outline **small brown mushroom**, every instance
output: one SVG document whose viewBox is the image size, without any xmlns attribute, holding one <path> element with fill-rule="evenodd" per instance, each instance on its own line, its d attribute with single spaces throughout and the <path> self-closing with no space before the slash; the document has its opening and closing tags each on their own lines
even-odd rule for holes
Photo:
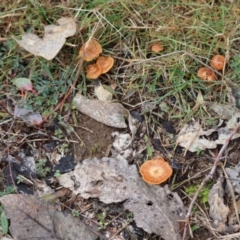
<svg viewBox="0 0 240 240">
<path fill-rule="evenodd" d="M 101 52 L 102 54 L 102 48 L 101 46 L 96 40 L 92 39 L 83 44 L 79 51 L 79 55 L 83 58 L 84 61 L 90 61 L 98 57 Z"/>
<path fill-rule="evenodd" d="M 226 60 L 224 56 L 220 55 L 215 55 L 211 60 L 210 64 L 214 69 L 218 70 L 222 70 L 224 67 Z"/>
<path fill-rule="evenodd" d="M 102 71 L 100 65 L 96 63 L 97 64 L 91 64 L 87 66 L 86 73 L 87 78 L 94 79 L 96 79 L 101 75 Z"/>
<path fill-rule="evenodd" d="M 203 80 L 214 81 L 217 79 L 215 74 L 212 69 L 211 69 L 207 67 L 203 67 L 199 69 L 197 75 L 199 78 Z"/>
<path fill-rule="evenodd" d="M 99 58 L 98 56 L 97 63 L 98 64 L 101 66 L 102 72 L 103 73 L 105 73 L 109 71 L 112 67 L 114 63 L 114 59 L 113 58 L 109 56 L 105 57 L 104 56 L 100 56 Z"/>
<path fill-rule="evenodd" d="M 160 44 L 162 43 L 157 42 L 155 43 L 151 46 L 151 50 L 156 53 L 158 53 L 162 51 L 164 49 L 162 45 Z"/>
<path fill-rule="evenodd" d="M 171 167 L 168 162 L 166 162 L 163 158 L 159 158 L 157 159 L 149 160 L 142 164 L 140 168 L 140 174 L 141 174 L 144 181 L 151 184 L 159 184 L 165 181 L 171 176 L 173 171 Z"/>
</svg>

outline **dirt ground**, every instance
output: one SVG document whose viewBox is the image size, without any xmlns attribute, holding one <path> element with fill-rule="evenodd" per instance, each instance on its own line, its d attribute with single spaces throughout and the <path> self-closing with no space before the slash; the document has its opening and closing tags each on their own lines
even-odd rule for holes
<svg viewBox="0 0 240 240">
<path fill-rule="evenodd" d="M 74 154 L 76 163 L 86 159 L 95 157 L 100 158 L 108 155 L 112 146 L 112 140 L 111 136 L 112 132 L 117 131 L 118 130 L 100 123 L 84 114 L 78 114 L 78 119 L 79 127 L 75 127 L 74 132 L 71 138 L 79 143 L 73 143 Z"/>
</svg>

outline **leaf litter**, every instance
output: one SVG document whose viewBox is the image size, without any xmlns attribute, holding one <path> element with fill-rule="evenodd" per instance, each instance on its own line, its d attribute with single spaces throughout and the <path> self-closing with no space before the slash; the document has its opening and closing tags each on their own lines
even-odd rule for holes
<svg viewBox="0 0 240 240">
<path fill-rule="evenodd" d="M 37 125 L 41 124 L 43 120 L 41 114 L 37 112 L 35 112 L 26 108 L 22 107 L 17 107 L 19 106 L 15 105 L 14 112 L 14 116 L 15 118 L 19 118 L 23 120 L 25 122 L 32 125 Z"/>
<path fill-rule="evenodd" d="M 166 240 L 181 239 L 181 223 L 185 216 L 185 209 L 182 201 L 178 194 L 170 191 L 167 185 L 163 187 L 150 185 L 146 184 L 139 176 L 137 169 L 135 165 L 129 165 L 126 159 L 120 157 L 118 158 L 109 158 L 105 157 L 100 159 L 96 158 L 92 159 L 86 159 L 77 165 L 74 171 L 62 175 L 58 178 L 60 184 L 69 189 L 75 194 L 87 199 L 90 198 L 97 198 L 104 203 L 123 202 L 124 208 L 132 212 L 137 226 L 143 228 L 146 232 L 159 234 Z"/>
<path fill-rule="evenodd" d="M 227 140 L 238 122 L 238 120 L 240 117 L 240 111 L 236 108 L 232 106 L 228 105 L 218 104 L 214 104 L 210 109 L 219 115 L 219 117 L 225 120 L 225 126 L 221 127 L 221 120 L 220 122 L 220 126 L 215 126 L 209 129 L 204 130 L 202 126 L 199 122 L 196 122 L 184 125 L 178 134 L 177 139 L 177 144 L 189 151 L 196 152 L 200 150 L 211 149 L 215 149 L 219 143 L 220 144 L 223 145 Z M 216 140 L 211 140 L 209 137 L 213 132 L 217 132 L 218 136 Z M 240 137 L 240 133 L 236 133 L 233 137 L 232 140 Z"/>
<path fill-rule="evenodd" d="M 94 90 L 94 92 L 96 96 L 98 99 L 99 100 L 108 102 L 112 100 L 112 95 L 109 91 L 105 89 L 103 85 L 102 85 L 100 81 L 95 81 Z"/>
<path fill-rule="evenodd" d="M 210 217 L 213 219 L 213 224 L 218 230 L 222 232 L 226 231 L 226 227 L 227 217 L 229 213 L 229 207 L 224 204 L 224 200 L 223 198 L 224 194 L 224 190 L 222 186 L 223 178 L 219 178 L 218 180 L 211 189 L 209 194 L 208 201 L 210 207 L 209 212 Z"/>
<path fill-rule="evenodd" d="M 76 95 L 73 100 L 75 104 L 77 109 L 81 112 L 89 116 L 99 122 L 111 127 L 122 128 L 126 128 L 127 126 L 125 122 L 125 116 L 129 115 L 128 114 L 128 112 L 120 103 L 101 101 L 102 100 L 89 99 L 80 94 L 76 94 Z"/>
<path fill-rule="evenodd" d="M 44 33 L 43 39 L 40 38 L 36 35 L 32 33 L 27 33 L 22 36 L 22 40 L 18 40 L 13 35 L 13 37 L 18 44 L 23 48 L 29 52 L 36 56 L 40 56 L 48 60 L 52 60 L 58 53 L 65 43 L 66 42 L 66 38 L 72 36 L 76 33 L 76 26 L 75 21 L 73 18 L 63 17 L 57 20 L 59 26 L 52 24 L 53 25 L 48 25 L 44 27 L 45 32 Z"/>
<path fill-rule="evenodd" d="M 33 195 L 28 195 L 12 194 L 10 195 L 6 195 L 0 198 L 0 201 L 2 204 L 7 217 L 11 220 L 10 231 L 13 239 L 44 239 L 53 240 L 62 239 L 77 240 L 75 239 L 84 240 L 94 240 L 98 237 L 90 231 L 85 224 L 78 219 L 73 217 L 70 213 L 65 212 L 61 212 L 57 210 L 55 205 L 45 201 Z"/>
</svg>

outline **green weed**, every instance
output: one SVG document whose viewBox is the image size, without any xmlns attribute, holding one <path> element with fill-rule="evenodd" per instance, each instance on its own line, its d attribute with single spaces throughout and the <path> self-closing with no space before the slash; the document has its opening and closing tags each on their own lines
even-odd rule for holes
<svg viewBox="0 0 240 240">
<path fill-rule="evenodd" d="M 55 176 L 56 178 L 61 176 L 60 170 L 56 170 L 54 174 L 54 178 Z"/>
<path fill-rule="evenodd" d="M 77 217 L 77 219 L 80 215 L 80 211 L 78 210 L 73 209 L 72 211 L 72 215 L 73 217 Z"/>
<path fill-rule="evenodd" d="M 213 185 L 213 182 L 203 187 L 198 196 L 198 199 L 201 204 L 205 204 L 208 203 L 208 197 L 210 190 Z M 185 188 L 186 193 L 190 196 L 193 196 L 197 190 L 199 186 L 200 185 L 193 185 Z"/>
<path fill-rule="evenodd" d="M 46 177 L 46 176 L 50 171 L 50 167 L 48 167 L 46 166 L 47 160 L 46 158 L 41 158 L 43 159 L 39 159 L 36 163 L 36 171 L 37 175 L 39 175 L 41 177 Z"/>
<path fill-rule="evenodd" d="M 90 151 L 92 155 L 98 153 L 101 149 L 98 145 L 94 145 L 96 146 L 91 147 Z"/>
<path fill-rule="evenodd" d="M 9 186 L 5 188 L 4 191 L 0 191 L 0 197 L 10 194 L 17 193 L 17 191 L 15 187 L 13 186 Z"/>
<path fill-rule="evenodd" d="M 104 229 L 105 229 L 105 228 L 108 224 L 107 220 L 106 219 L 106 214 L 105 213 L 101 213 L 97 215 L 99 221 L 99 225 L 100 225 L 98 228 L 99 230 Z"/>
<path fill-rule="evenodd" d="M 1 214 L 1 229 L 3 233 L 3 234 L 7 234 L 8 232 L 9 227 L 9 223 L 5 213 L 2 208 L 1 206 L 0 210 Z"/>
</svg>

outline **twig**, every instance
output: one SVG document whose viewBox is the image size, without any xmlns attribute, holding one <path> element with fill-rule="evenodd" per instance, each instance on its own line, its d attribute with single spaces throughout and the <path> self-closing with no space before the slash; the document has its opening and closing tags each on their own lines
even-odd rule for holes
<svg viewBox="0 0 240 240">
<path fill-rule="evenodd" d="M 189 222 L 192 210 L 198 195 L 205 184 L 206 182 L 212 178 L 221 159 L 221 157 L 226 148 L 233 137 L 240 127 L 240 123 L 238 123 L 233 131 L 220 150 L 215 160 L 210 172 L 209 173 L 203 180 L 195 193 L 189 206 L 188 211 L 186 217 L 185 225 L 184 230 L 183 236 L 182 240 L 186 240 L 187 231 L 187 227 Z"/>
<path fill-rule="evenodd" d="M 9 118 L 11 119 L 8 119 L 0 123 L 0 125 L 2 125 L 12 121 L 13 119 L 14 118 Z"/>
</svg>

